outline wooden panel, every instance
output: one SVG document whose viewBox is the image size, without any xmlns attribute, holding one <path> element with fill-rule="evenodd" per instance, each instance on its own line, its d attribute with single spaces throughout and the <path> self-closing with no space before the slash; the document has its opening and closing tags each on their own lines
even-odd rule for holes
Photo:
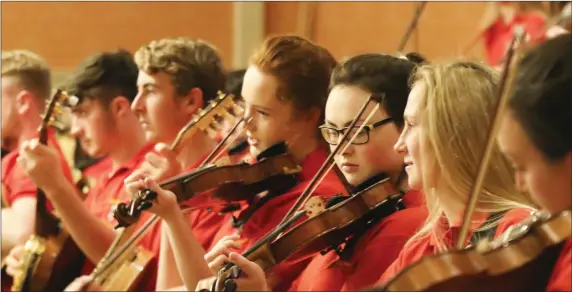
<svg viewBox="0 0 572 292">
<path fill-rule="evenodd" d="M 123 48 L 133 51 L 154 39 L 183 36 L 204 38 L 220 49 L 226 65 L 232 63 L 232 2 L 2 2 L 2 49 L 25 48 L 36 52 L 44 57 L 55 70 L 68 70 L 74 67 L 88 55 L 98 51 Z"/>
<path fill-rule="evenodd" d="M 368 52 L 374 52 L 395 53 L 403 35 L 419 2 L 318 2 L 317 7 L 315 33 L 315 41 L 326 47 L 338 58 Z M 418 29 L 412 36 L 405 51 L 419 51 L 432 60 L 458 56 L 461 47 L 467 44 L 470 38 L 474 33 L 485 4 L 481 2 L 429 2 L 426 7 L 421 17 Z M 300 3 L 290 2 L 266 2 L 266 35 L 296 32 L 298 7 Z M 484 53 L 480 42 L 471 53 L 472 57 L 482 58 Z"/>
</svg>

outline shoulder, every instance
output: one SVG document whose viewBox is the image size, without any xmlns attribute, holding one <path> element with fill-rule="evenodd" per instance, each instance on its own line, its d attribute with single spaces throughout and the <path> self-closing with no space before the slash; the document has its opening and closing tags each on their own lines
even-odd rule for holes
<svg viewBox="0 0 572 292">
<path fill-rule="evenodd" d="M 382 220 L 376 227 L 374 232 L 377 237 L 405 236 L 409 239 L 423 224 L 427 217 L 427 212 L 425 207 L 414 207 L 412 208 L 407 208 L 393 213 Z"/>
</svg>

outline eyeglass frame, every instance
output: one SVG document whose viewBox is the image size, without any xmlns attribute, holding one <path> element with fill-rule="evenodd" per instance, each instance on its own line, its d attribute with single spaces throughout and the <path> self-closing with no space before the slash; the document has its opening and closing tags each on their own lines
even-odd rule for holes
<svg viewBox="0 0 572 292">
<path fill-rule="evenodd" d="M 363 145 L 368 143 L 370 138 L 370 132 L 374 129 L 393 121 L 393 117 L 388 117 L 372 124 L 363 125 L 363 130 L 364 130 L 367 135 L 367 140 L 362 143 L 356 143 L 352 140 L 352 145 Z M 322 129 L 327 129 L 336 131 L 338 135 L 338 139 L 344 135 L 346 130 L 350 127 L 344 127 L 340 129 L 324 124 L 318 127 L 322 136 L 327 143 L 331 145 L 338 145 L 339 141 L 335 143 L 331 143 L 325 138 L 323 134 Z M 350 136 L 347 137 L 348 140 L 354 138 Z M 362 125 L 358 126 L 353 126 L 359 129 Z"/>
</svg>

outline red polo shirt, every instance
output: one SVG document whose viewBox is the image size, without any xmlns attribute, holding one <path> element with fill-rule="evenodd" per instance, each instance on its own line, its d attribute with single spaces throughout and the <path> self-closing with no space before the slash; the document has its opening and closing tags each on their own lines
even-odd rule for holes
<svg viewBox="0 0 572 292">
<path fill-rule="evenodd" d="M 17 162 L 19 155 L 19 151 L 14 150 L 2 159 L 2 182 L 5 187 L 5 193 L 2 194 L 5 198 L 8 204 L 11 205 L 18 199 L 26 197 L 36 197 L 36 193 L 37 187 Z M 71 170 L 58 144 L 55 132 L 53 129 L 48 129 L 48 145 L 56 149 L 60 159 L 60 162 L 64 176 L 71 182 L 73 181 Z M 47 207 L 50 211 L 54 209 L 52 205 L 47 199 Z"/>
<path fill-rule="evenodd" d="M 109 158 L 105 158 L 98 163 L 97 172 L 93 171 L 89 174 L 95 178 L 95 183 L 86 197 L 84 203 L 88 210 L 96 217 L 107 223 L 111 230 L 117 223 L 113 215 L 114 206 L 121 202 L 129 200 L 130 196 L 124 192 L 124 181 L 144 160 L 147 153 L 153 150 L 153 144 L 147 144 L 140 149 L 128 162 L 123 165 L 113 169 L 112 163 Z M 89 274 L 95 265 L 90 261 L 86 259 L 82 272 L 84 274 Z"/>
<path fill-rule="evenodd" d="M 485 31 L 483 36 L 489 65 L 494 66 L 498 65 L 502 60 L 513 36 L 513 31 L 516 26 L 522 25 L 530 39 L 530 43 L 537 43 L 545 39 L 545 20 L 543 16 L 537 13 L 518 13 L 509 23 L 505 23 L 501 16 Z"/>
<path fill-rule="evenodd" d="M 425 256 L 439 253 L 440 251 L 435 240 L 429 236 L 425 236 L 406 245 L 397 258 L 382 275 L 375 285 L 383 285 L 394 277 L 403 269 L 410 265 L 415 263 Z M 522 209 L 513 209 L 505 214 L 499 223 L 494 237 L 497 237 L 506 231 L 509 227 L 522 221 L 530 216 L 530 210 Z M 451 227 L 445 232 L 444 239 L 448 246 L 453 246 L 458 236 L 458 232 L 460 231 L 461 223 L 459 222 Z M 473 230 L 481 226 L 488 216 L 480 214 L 473 217 L 474 219 L 471 225 Z M 470 233 L 468 237 L 472 236 Z"/>
<path fill-rule="evenodd" d="M 292 291 L 354 291 L 363 289 L 374 284 L 385 270 L 397 257 L 407 240 L 421 227 L 427 216 L 427 212 L 425 206 L 411 206 L 407 204 L 408 201 L 419 202 L 421 194 L 416 191 L 409 191 L 404 197 L 406 209 L 396 212 L 383 219 L 364 234 L 355 245 L 351 258 L 343 261 L 336 252 L 331 251 L 324 256 L 315 256 L 307 267 L 289 289 Z"/>
<path fill-rule="evenodd" d="M 244 224 L 240 233 L 242 249 L 237 252 L 242 252 L 247 249 L 259 240 L 268 232 L 276 227 L 290 209 L 309 183 L 324 162 L 327 156 L 327 152 L 323 149 L 318 149 L 307 155 L 301 165 L 303 170 L 298 176 L 299 182 L 296 186 L 285 193 L 273 198 L 265 203 L 257 210 L 253 214 Z M 287 289 L 302 270 L 307 264 L 311 258 L 307 258 L 307 260 L 302 260 L 292 264 L 283 263 L 272 270 L 268 275 L 276 276 L 277 280 L 273 287 L 278 290 L 282 290 Z M 344 186 L 333 172 L 329 172 L 324 179 L 318 186 L 312 195 L 327 198 L 336 194 L 342 193 L 346 193 Z M 227 220 L 218 231 L 213 241 L 214 246 L 222 237 L 233 234 L 238 233 L 238 230 L 232 226 L 231 220 Z"/>
<path fill-rule="evenodd" d="M 568 239 L 564 246 L 560 256 L 556 263 L 547 287 L 547 291 L 572 291 L 572 267 L 571 269 L 572 261 L 572 239 Z"/>
</svg>

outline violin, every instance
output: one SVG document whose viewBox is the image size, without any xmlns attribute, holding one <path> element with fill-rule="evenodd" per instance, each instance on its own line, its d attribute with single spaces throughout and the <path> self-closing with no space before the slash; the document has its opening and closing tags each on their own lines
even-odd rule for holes
<svg viewBox="0 0 572 292">
<path fill-rule="evenodd" d="M 371 291 L 461 291 L 495 291 L 544 291 L 550 278 L 554 265 L 558 258 L 566 241 L 570 239 L 572 227 L 571 212 L 569 210 L 553 215 L 542 213 L 534 214 L 531 218 L 509 229 L 498 239 L 487 244 L 464 250 L 456 250 L 439 255 L 425 257 L 417 263 L 406 268 L 382 287 L 371 289 Z"/>
<path fill-rule="evenodd" d="M 301 172 L 301 168 L 287 152 L 285 143 L 281 142 L 260 153 L 255 164 L 242 163 L 230 166 L 209 166 L 199 169 L 188 174 L 184 174 L 171 179 L 161 184 L 161 187 L 174 193 L 179 203 L 185 202 L 202 193 L 214 189 L 213 199 L 223 201 L 222 206 L 227 202 L 232 202 L 252 199 L 257 194 L 265 190 L 274 191 L 292 188 L 297 182 L 295 174 Z M 139 193 L 140 199 L 118 205 L 114 213 L 120 227 L 128 226 L 137 221 L 142 212 L 158 194 L 146 188 Z"/>
<path fill-rule="evenodd" d="M 321 197 L 314 197 L 307 202 L 305 210 L 309 218 L 290 229 L 275 240 L 256 245 L 244 253 L 246 257 L 260 265 L 263 270 L 267 271 L 274 266 L 287 259 L 295 260 L 319 252 L 327 252 L 334 249 L 338 250 L 341 245 L 354 235 L 355 230 L 367 226 L 404 208 L 402 201 L 403 194 L 396 189 L 389 177 L 385 177 L 369 187 L 349 197 L 336 197 L 344 200 L 332 200 L 330 204 L 324 204 Z M 231 268 L 230 264 L 222 270 Z"/>
<path fill-rule="evenodd" d="M 66 285 L 79 275 L 84 259 L 83 254 L 60 223 L 59 219 L 54 216 L 46 207 L 47 199 L 42 190 L 38 188 L 35 225 L 35 232 L 25 244 L 21 272 L 13 278 L 12 291 L 62 291 Z M 58 89 L 47 104 L 47 108 L 43 115 L 42 121 L 39 131 L 39 143 L 46 145 L 48 138 L 48 126 L 57 127 L 58 123 L 56 114 L 61 113 L 61 107 L 67 103 L 77 103 L 77 99 L 68 96 L 66 92 Z"/>
</svg>

